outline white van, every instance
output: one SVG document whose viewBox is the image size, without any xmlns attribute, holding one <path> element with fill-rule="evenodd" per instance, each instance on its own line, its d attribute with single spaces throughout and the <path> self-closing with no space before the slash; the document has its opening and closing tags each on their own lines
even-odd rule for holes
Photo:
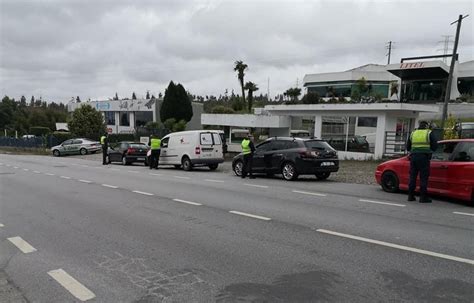
<svg viewBox="0 0 474 303">
<path fill-rule="evenodd" d="M 212 170 L 217 169 L 219 163 L 225 162 L 224 161 L 223 151 L 221 137 L 218 131 L 212 130 L 195 130 L 191 131 L 186 131 L 171 133 L 162 138 L 161 143 L 161 150 L 159 164 L 162 165 L 173 165 L 178 168 L 182 166 L 184 170 L 189 171 L 195 166 L 208 166 Z"/>
</svg>

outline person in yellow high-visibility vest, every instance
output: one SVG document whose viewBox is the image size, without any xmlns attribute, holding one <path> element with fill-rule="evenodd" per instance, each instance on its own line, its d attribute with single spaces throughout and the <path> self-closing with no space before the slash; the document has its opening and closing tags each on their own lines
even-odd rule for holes
<svg viewBox="0 0 474 303">
<path fill-rule="evenodd" d="M 157 137 L 153 135 L 149 141 L 149 145 L 151 149 L 151 154 L 149 164 L 149 168 L 151 169 L 153 168 L 158 169 L 159 160 L 161 148 L 161 140 Z"/>
<path fill-rule="evenodd" d="M 409 186 L 408 201 L 416 201 L 415 194 L 417 176 L 420 175 L 420 196 L 419 203 L 430 203 L 431 199 L 427 196 L 428 181 L 430 173 L 430 163 L 432 152 L 436 150 L 437 146 L 436 138 L 428 127 L 428 123 L 425 121 L 419 121 L 419 128 L 413 131 L 407 141 L 407 149 L 410 153 L 410 169 Z"/>
<path fill-rule="evenodd" d="M 100 143 L 102 146 L 103 165 L 107 165 L 108 164 L 107 162 L 108 144 L 108 134 L 106 133 L 100 137 Z"/>
<path fill-rule="evenodd" d="M 252 172 L 253 162 L 253 154 L 255 150 L 255 149 L 254 145 L 252 141 L 253 137 L 249 135 L 243 139 L 241 143 L 241 145 L 243 156 L 243 164 L 241 178 L 245 178 L 248 174 L 250 179 L 254 179 L 256 177 L 254 177 Z"/>
</svg>

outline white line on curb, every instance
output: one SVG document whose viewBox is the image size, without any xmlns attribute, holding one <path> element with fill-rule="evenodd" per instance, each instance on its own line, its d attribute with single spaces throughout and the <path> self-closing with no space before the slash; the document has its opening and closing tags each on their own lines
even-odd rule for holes
<svg viewBox="0 0 474 303">
<path fill-rule="evenodd" d="M 7 239 L 12 243 L 25 254 L 29 253 L 34 252 L 37 250 L 27 242 L 20 237 L 12 237 Z"/>
<path fill-rule="evenodd" d="M 431 256 L 450 260 L 469 264 L 474 266 L 474 260 L 462 258 L 434 252 L 405 246 L 386 242 L 382 241 L 375 240 L 367 238 L 341 233 L 323 229 L 317 229 L 318 232 L 332 235 L 351 239 L 379 245 L 398 249 L 417 253 Z"/>
<path fill-rule="evenodd" d="M 155 194 L 140 191 L 134 190 L 132 192 L 140 194 L 149 196 L 153 196 Z"/>
<path fill-rule="evenodd" d="M 153 173 L 149 173 L 149 175 L 158 176 L 162 176 L 162 174 Z"/>
<path fill-rule="evenodd" d="M 250 184 L 244 183 L 243 185 L 252 187 L 263 188 L 267 188 L 269 187 L 264 185 Z"/>
<path fill-rule="evenodd" d="M 226 181 L 220 180 L 206 179 L 203 181 L 218 183 L 223 183 Z"/>
<path fill-rule="evenodd" d="M 183 203 L 197 206 L 201 206 L 202 204 L 190 201 L 183 200 L 179 199 L 173 199 L 173 201 Z"/>
<path fill-rule="evenodd" d="M 255 215 L 243 212 L 237 211 L 229 211 L 229 213 L 231 213 L 243 216 L 259 219 L 268 221 L 272 219 L 271 218 Z"/>
<path fill-rule="evenodd" d="M 71 179 L 71 177 L 65 176 L 60 176 L 60 178 L 67 179 Z"/>
<path fill-rule="evenodd" d="M 404 207 L 407 206 L 403 204 L 391 203 L 378 201 L 362 199 L 359 199 L 360 202 L 372 203 L 377 204 L 388 205 L 393 206 Z"/>
<path fill-rule="evenodd" d="M 474 213 L 470 213 L 460 212 L 453 212 L 453 214 L 463 215 L 470 216 L 474 216 Z"/>
<path fill-rule="evenodd" d="M 311 192 L 302 191 L 294 190 L 291 192 L 296 193 L 304 194 L 308 195 L 319 196 L 323 197 L 328 195 L 324 194 Z"/>
<path fill-rule="evenodd" d="M 77 181 L 84 183 L 92 183 L 92 181 L 81 179 L 80 179 Z"/>
<path fill-rule="evenodd" d="M 110 188 L 116 189 L 119 187 L 117 186 L 106 184 L 102 184 L 102 186 Z"/>
<path fill-rule="evenodd" d="M 48 274 L 67 290 L 76 298 L 81 301 L 86 301 L 95 298 L 95 294 L 62 269 L 53 270 L 48 272 Z"/>
<path fill-rule="evenodd" d="M 174 178 L 183 179 L 191 179 L 189 177 L 179 176 L 173 176 Z"/>
</svg>

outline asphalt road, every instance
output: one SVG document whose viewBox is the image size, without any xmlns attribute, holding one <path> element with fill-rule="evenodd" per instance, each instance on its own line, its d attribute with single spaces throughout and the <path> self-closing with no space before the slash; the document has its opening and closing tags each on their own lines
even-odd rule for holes
<svg viewBox="0 0 474 303">
<path fill-rule="evenodd" d="M 310 178 L 294 182 L 286 182 L 277 178 L 240 179 L 227 172 L 211 172 L 205 169 L 189 172 L 173 169 L 150 170 L 142 166 L 101 165 L 97 162 L 68 157 L 60 158 L 33 156 L 0 155 L 0 267 L 29 302 L 318 302 L 380 302 L 391 301 L 450 302 L 474 302 L 474 207 L 436 200 L 431 204 L 409 203 L 404 194 L 388 195 L 375 186 L 320 181 Z"/>
</svg>

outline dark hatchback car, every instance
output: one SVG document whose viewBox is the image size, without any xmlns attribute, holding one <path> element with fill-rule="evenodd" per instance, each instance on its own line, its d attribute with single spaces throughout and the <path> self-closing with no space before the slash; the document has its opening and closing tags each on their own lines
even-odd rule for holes
<svg viewBox="0 0 474 303">
<path fill-rule="evenodd" d="M 339 168 L 339 162 L 337 156 L 337 152 L 325 141 L 316 139 L 285 137 L 270 138 L 256 146 L 256 150 L 253 159 L 253 173 L 264 173 L 270 176 L 274 174 L 281 174 L 285 180 L 293 180 L 297 179 L 299 175 L 315 175 L 318 179 L 323 180 L 328 178 L 332 172 L 337 172 Z M 232 166 L 235 174 L 241 177 L 243 164 L 243 154 L 238 154 L 233 160 Z"/>
<path fill-rule="evenodd" d="M 108 163 L 115 162 L 120 162 L 124 165 L 130 164 L 134 162 L 141 162 L 148 166 L 147 154 L 149 147 L 143 143 L 129 142 L 120 142 L 113 145 L 108 149 L 107 160 Z"/>
</svg>

